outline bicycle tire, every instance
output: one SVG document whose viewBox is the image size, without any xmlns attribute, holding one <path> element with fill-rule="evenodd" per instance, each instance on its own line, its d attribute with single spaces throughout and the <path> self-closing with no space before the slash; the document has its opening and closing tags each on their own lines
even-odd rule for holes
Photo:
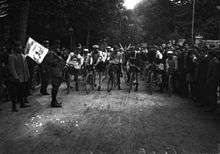
<svg viewBox="0 0 220 154">
<path fill-rule="evenodd" d="M 92 91 L 94 90 L 94 86 L 93 75 L 92 74 L 88 74 L 85 79 L 85 83 L 86 93 L 88 94 Z"/>
<path fill-rule="evenodd" d="M 134 80 L 134 75 L 132 71 L 130 74 L 129 88 L 129 94 L 131 91 L 133 86 Z"/>
<path fill-rule="evenodd" d="M 150 71 L 149 74 L 150 81 L 149 82 L 149 90 L 151 96 L 153 93 L 153 72 Z"/>
<path fill-rule="evenodd" d="M 111 73 L 109 78 L 107 88 L 108 86 L 107 91 L 110 92 L 112 91 L 114 84 L 113 86 L 114 82 L 114 75 L 112 71 L 112 75 Z"/>
<path fill-rule="evenodd" d="M 172 97 L 172 75 L 169 75 L 168 80 L 168 93 L 169 97 Z"/>
</svg>

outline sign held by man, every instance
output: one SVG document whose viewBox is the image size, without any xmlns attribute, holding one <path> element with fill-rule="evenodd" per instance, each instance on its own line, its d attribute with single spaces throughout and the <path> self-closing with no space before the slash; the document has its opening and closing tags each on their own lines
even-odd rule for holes
<svg viewBox="0 0 220 154">
<path fill-rule="evenodd" d="M 49 49 L 46 48 L 34 40 L 30 37 L 27 42 L 25 52 L 25 54 L 35 61 L 37 64 L 41 64 L 43 61 L 49 50 Z"/>
</svg>

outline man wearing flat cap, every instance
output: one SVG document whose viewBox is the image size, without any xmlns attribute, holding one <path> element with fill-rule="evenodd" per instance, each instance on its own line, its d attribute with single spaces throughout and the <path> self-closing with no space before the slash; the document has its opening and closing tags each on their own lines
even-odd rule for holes
<svg viewBox="0 0 220 154">
<path fill-rule="evenodd" d="M 52 99 L 51 103 L 51 107 L 62 107 L 62 103 L 59 103 L 57 100 L 57 93 L 58 95 L 59 88 L 62 82 L 63 78 L 63 72 L 65 64 L 65 62 L 62 56 L 61 51 L 61 44 L 60 40 L 56 40 L 54 46 L 55 47 L 51 50 L 49 52 L 45 58 L 44 60 L 50 70 L 51 78 L 52 90 L 51 95 Z"/>
</svg>

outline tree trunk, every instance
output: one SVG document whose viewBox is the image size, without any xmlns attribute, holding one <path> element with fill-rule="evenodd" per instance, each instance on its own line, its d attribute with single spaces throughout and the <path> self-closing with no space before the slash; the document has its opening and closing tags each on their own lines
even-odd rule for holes
<svg viewBox="0 0 220 154">
<path fill-rule="evenodd" d="M 21 41 L 22 45 L 25 45 L 27 32 L 28 24 L 29 9 L 30 5 L 30 0 L 22 0 L 20 19 L 20 23 L 18 24 L 20 24 L 19 29 L 20 27 L 19 34 L 19 40 Z"/>
</svg>

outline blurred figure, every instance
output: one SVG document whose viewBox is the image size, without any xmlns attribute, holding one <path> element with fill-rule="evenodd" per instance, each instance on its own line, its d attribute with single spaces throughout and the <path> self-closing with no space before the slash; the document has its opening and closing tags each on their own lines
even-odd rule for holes
<svg viewBox="0 0 220 154">
<path fill-rule="evenodd" d="M 62 56 L 61 48 L 61 44 L 60 40 L 58 40 L 55 42 L 54 49 L 49 51 L 49 52 L 46 56 L 44 60 L 49 69 L 50 69 L 51 73 L 52 93 L 51 91 L 51 95 L 52 99 L 51 103 L 51 107 L 62 107 L 62 103 L 60 103 L 57 101 L 57 97 L 58 91 L 63 79 L 63 72 L 65 64 L 65 61 Z"/>
<path fill-rule="evenodd" d="M 13 53 L 9 56 L 9 69 L 10 75 L 9 90 L 12 103 L 12 111 L 16 112 L 18 111 L 16 105 L 18 103 L 19 103 L 21 108 L 29 107 L 27 99 L 27 94 L 29 77 L 30 77 L 29 73 L 28 66 L 25 59 L 26 59 L 24 55 L 22 54 L 23 50 L 21 44 L 21 42 L 17 41 L 14 44 L 14 49 Z"/>
<path fill-rule="evenodd" d="M 80 50 L 76 49 L 75 52 L 70 52 L 70 53 L 66 61 L 65 71 L 67 72 L 67 92 L 69 95 L 70 85 L 71 75 L 74 75 L 75 85 L 76 91 L 79 91 L 79 86 L 78 88 L 79 83 L 78 80 L 79 72 L 83 64 L 84 60 L 84 59 L 80 54 Z"/>
<path fill-rule="evenodd" d="M 8 66 L 9 52 L 6 46 L 3 46 L 0 51 L 0 101 L 5 102 L 6 100 L 7 102 L 9 98 L 8 93 L 8 81 L 9 75 Z"/>
<path fill-rule="evenodd" d="M 40 93 L 43 95 L 49 95 L 48 91 L 47 93 L 47 89 L 49 82 L 49 70 L 44 60 L 40 65 L 39 68 L 40 68 L 41 82 L 41 86 Z M 50 49 L 50 42 L 47 40 L 45 40 L 43 45 L 48 49 Z"/>
<path fill-rule="evenodd" d="M 196 81 L 197 89 L 196 87 L 197 91 L 197 106 L 203 106 L 207 103 L 206 100 L 207 102 L 206 91 L 207 90 L 206 87 L 207 76 L 208 71 L 210 58 L 209 58 L 208 54 L 204 53 L 201 53 L 198 63 L 197 70 Z"/>
<path fill-rule="evenodd" d="M 220 62 L 217 56 L 214 52 L 215 51 L 210 51 L 209 54 L 210 59 L 208 71 L 207 77 L 206 88 L 207 88 L 208 108 L 206 111 L 215 111 L 217 107 L 217 88 L 219 84 L 220 80 L 220 71 L 219 73 L 220 67 L 219 69 Z"/>
<path fill-rule="evenodd" d="M 98 73 L 98 91 L 101 91 L 102 81 L 102 76 L 104 75 L 106 68 L 103 56 L 103 52 L 100 49 L 99 45 L 93 45 L 93 53 L 92 53 L 94 65 L 95 68 L 97 73 Z"/>
</svg>

